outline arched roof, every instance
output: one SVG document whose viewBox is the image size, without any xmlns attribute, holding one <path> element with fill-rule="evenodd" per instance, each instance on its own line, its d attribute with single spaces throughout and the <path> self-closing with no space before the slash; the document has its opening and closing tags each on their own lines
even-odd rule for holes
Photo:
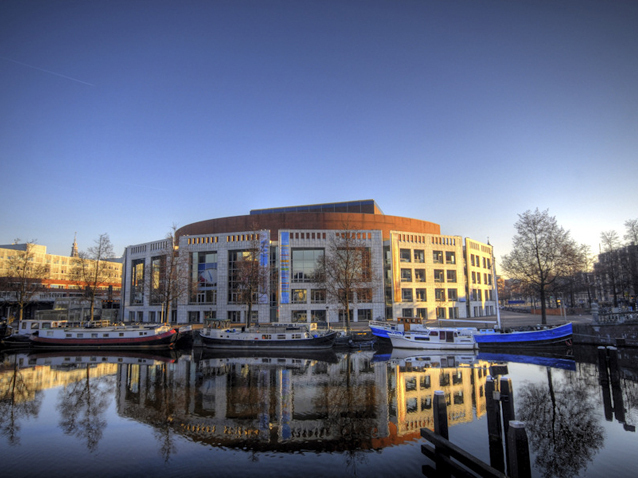
<svg viewBox="0 0 638 478">
<path fill-rule="evenodd" d="M 270 230 L 272 239 L 276 238 L 280 229 L 339 230 L 347 229 L 356 230 L 381 230 L 384 240 L 390 238 L 390 231 L 398 231 L 427 234 L 440 234 L 440 225 L 431 222 L 409 218 L 379 214 L 357 213 L 300 212 L 276 212 L 219 218 L 206 220 L 190 224 L 177 229 L 177 236 L 191 235 L 223 234 L 266 229 Z"/>
</svg>

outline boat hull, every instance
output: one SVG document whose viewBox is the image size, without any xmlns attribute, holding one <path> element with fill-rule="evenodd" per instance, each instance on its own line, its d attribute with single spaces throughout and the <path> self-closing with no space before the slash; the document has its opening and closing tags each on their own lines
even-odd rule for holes
<svg viewBox="0 0 638 478">
<path fill-rule="evenodd" d="M 571 323 L 553 328 L 530 331 L 510 332 L 506 333 L 486 332 L 482 332 L 475 335 L 474 339 L 480 349 L 489 348 L 522 348 L 551 347 L 559 345 L 571 345 L 572 333 L 572 324 Z"/>
<path fill-rule="evenodd" d="M 174 347 L 175 343 L 179 336 L 178 332 L 174 329 L 170 329 L 166 331 L 138 337 L 116 337 L 84 338 L 42 337 L 38 335 L 31 336 L 31 343 L 33 347 L 55 349 L 88 349 L 115 350 L 154 349 L 170 348 Z"/>
<path fill-rule="evenodd" d="M 453 341 L 425 340 L 419 340 L 419 335 L 414 334 L 410 335 L 401 333 L 389 333 L 389 337 L 392 343 L 393 348 L 398 348 L 420 350 L 473 350 L 476 348 L 476 344 L 471 337 L 464 338 Z"/>
<path fill-rule="evenodd" d="M 308 350 L 329 349 L 333 347 L 337 334 L 335 331 L 327 334 L 307 338 L 295 339 L 285 339 L 275 340 L 247 338 L 237 337 L 238 338 L 214 337 L 201 334 L 202 345 L 206 347 L 219 349 L 252 350 L 264 349 L 265 350 Z"/>
</svg>

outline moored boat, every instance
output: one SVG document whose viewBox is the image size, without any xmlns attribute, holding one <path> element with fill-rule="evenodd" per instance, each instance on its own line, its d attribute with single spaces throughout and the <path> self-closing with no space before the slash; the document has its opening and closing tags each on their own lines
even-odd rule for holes
<svg viewBox="0 0 638 478">
<path fill-rule="evenodd" d="M 392 342 L 392 346 L 397 348 L 418 349 L 438 349 L 461 350 L 472 350 L 476 348 L 476 344 L 474 337 L 477 329 L 469 328 L 439 327 L 430 327 L 425 330 L 400 332 L 388 332 L 388 336 Z"/>
<path fill-rule="evenodd" d="M 531 330 L 526 330 L 500 331 L 491 329 L 489 330 L 482 330 L 473 337 L 480 349 L 487 348 L 506 348 L 553 347 L 559 345 L 566 346 L 570 346 L 572 339 L 572 324 L 568 323 L 560 326 L 539 328 Z"/>
<path fill-rule="evenodd" d="M 199 331 L 203 346 L 214 348 L 243 349 L 330 349 L 334 344 L 338 332 L 329 330 L 321 331 L 316 328 L 316 324 L 285 324 L 281 323 L 265 324 L 258 324 L 252 327 L 248 328 L 240 324 L 233 324 L 227 321 L 217 321 Z"/>
<path fill-rule="evenodd" d="M 172 348 L 177 340 L 179 334 L 172 326 L 158 324 L 147 324 L 131 326 L 120 325 L 96 327 L 92 326 L 78 327 L 60 327 L 40 330 L 33 333 L 29 338 L 33 347 L 43 347 L 63 349 L 70 348 L 115 349 L 149 349 Z"/>
<path fill-rule="evenodd" d="M 428 329 L 422 322 L 422 318 L 404 317 L 400 317 L 395 321 L 389 321 L 375 320 L 369 322 L 369 328 L 374 336 L 381 338 L 389 339 L 389 333 L 394 332 L 419 331 L 424 331 Z"/>
</svg>

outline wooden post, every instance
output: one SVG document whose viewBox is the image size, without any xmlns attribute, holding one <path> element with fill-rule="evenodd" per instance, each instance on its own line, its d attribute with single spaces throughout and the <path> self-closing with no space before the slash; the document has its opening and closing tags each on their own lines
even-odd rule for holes
<svg viewBox="0 0 638 478">
<path fill-rule="evenodd" d="M 486 409 L 488 430 L 488 434 L 490 461 L 490 465 L 497 470 L 504 472 L 505 468 L 502 433 L 502 426 L 499 400 L 495 397 L 496 389 L 496 385 L 492 376 L 488 376 L 486 380 L 485 390 L 486 400 Z"/>
<path fill-rule="evenodd" d="M 439 435 L 449 440 L 448 424 L 447 417 L 447 406 L 444 391 L 436 390 L 434 394 L 433 412 L 434 416 L 434 432 Z"/>
<path fill-rule="evenodd" d="M 597 350 L 598 351 L 599 383 L 601 387 L 603 397 L 604 413 L 606 421 L 613 421 L 613 409 L 610 390 L 610 384 L 607 357 L 607 349 L 603 346 L 599 346 Z"/>
<path fill-rule="evenodd" d="M 509 423 L 515 419 L 514 400 L 511 379 L 507 377 L 501 377 L 500 382 L 500 398 L 502 406 L 503 423 L 505 432 L 506 435 L 508 433 Z"/>
<path fill-rule="evenodd" d="M 513 420 L 509 424 L 507 436 L 508 454 L 508 462 L 509 476 L 513 478 L 531 478 L 531 470 L 529 454 L 529 448 L 527 435 L 525 430 L 525 426 L 523 422 Z"/>
</svg>

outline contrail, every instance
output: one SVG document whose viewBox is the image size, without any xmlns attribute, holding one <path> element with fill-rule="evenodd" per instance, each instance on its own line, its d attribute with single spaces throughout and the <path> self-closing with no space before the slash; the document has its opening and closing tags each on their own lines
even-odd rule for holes
<svg viewBox="0 0 638 478">
<path fill-rule="evenodd" d="M 54 75 L 80 83 L 90 86 L 95 86 L 95 85 L 75 78 L 51 71 L 27 64 L 8 58 L 2 56 L 1 58 L 8 61 L 30 68 L 44 72 Z"/>
</svg>

